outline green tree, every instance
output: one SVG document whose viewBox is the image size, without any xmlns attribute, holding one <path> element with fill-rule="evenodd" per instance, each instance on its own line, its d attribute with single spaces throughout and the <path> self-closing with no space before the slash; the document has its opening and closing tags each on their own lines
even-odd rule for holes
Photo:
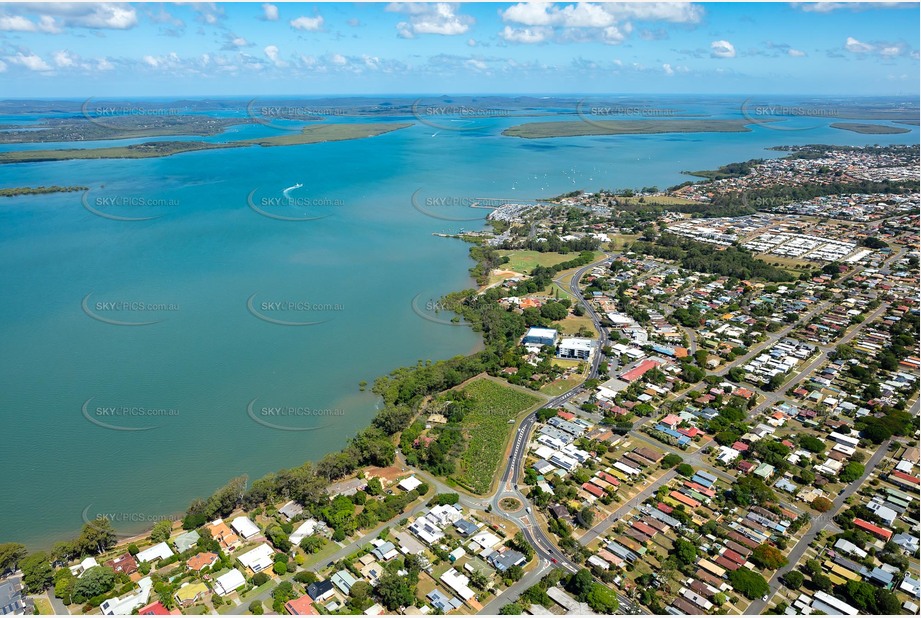
<svg viewBox="0 0 921 618">
<path fill-rule="evenodd" d="M 603 585 L 598 582 L 594 583 L 586 597 L 586 603 L 596 612 L 600 614 L 613 615 L 619 607 L 619 603 L 616 595 L 614 591 Z"/>
<path fill-rule="evenodd" d="M 516 603 L 510 603 L 501 607 L 499 611 L 499 615 L 520 615 L 524 612 L 522 606 Z"/>
<path fill-rule="evenodd" d="M 299 545 L 306 553 L 310 554 L 317 553 L 325 543 L 325 539 L 321 537 L 312 535 L 303 538 Z"/>
<path fill-rule="evenodd" d="M 686 463 L 681 463 L 683 464 L 678 465 L 676 469 L 677 473 L 681 475 L 686 477 L 690 477 L 694 475 L 694 470 L 691 465 Z"/>
<path fill-rule="evenodd" d="M 158 543 L 166 541 L 170 538 L 170 536 L 172 529 L 172 522 L 168 520 L 161 520 L 154 524 L 150 536 L 151 542 Z"/>
<path fill-rule="evenodd" d="M 674 467 L 682 463 L 682 459 L 680 455 L 673 453 L 669 453 L 664 457 L 660 463 L 661 468 L 665 469 Z"/>
<path fill-rule="evenodd" d="M 777 547 L 770 544 L 765 543 L 755 548 L 751 555 L 752 562 L 758 566 L 771 570 L 775 570 L 787 564 L 787 560 Z"/>
<path fill-rule="evenodd" d="M 23 575 L 22 582 L 29 594 L 39 594 L 51 586 L 53 579 L 53 570 L 51 565 L 50 558 L 45 552 L 36 552 L 28 555 L 19 560 L 19 566 Z"/>
<path fill-rule="evenodd" d="M 101 594 L 107 593 L 114 588 L 116 580 L 115 572 L 110 567 L 97 566 L 89 569 L 84 572 L 77 581 L 74 587 L 73 596 L 75 602 L 83 602 L 77 599 L 90 599 Z"/>
<path fill-rule="evenodd" d="M 819 496 L 815 498 L 811 503 L 812 508 L 818 511 L 823 513 L 829 511 L 833 506 L 832 501 L 824 497 Z"/>
<path fill-rule="evenodd" d="M 264 615 L 264 607 L 262 602 L 258 600 L 254 600 L 248 605 L 248 609 L 251 614 L 256 615 Z"/>
<path fill-rule="evenodd" d="M 752 601 L 768 593 L 770 589 L 763 576 L 745 567 L 741 567 L 734 571 L 730 571 L 728 576 L 730 583 L 734 589 Z"/>
<path fill-rule="evenodd" d="M 827 592 L 832 591 L 833 583 L 829 577 L 823 573 L 820 572 L 813 575 L 811 579 L 813 587 L 818 590 L 821 590 Z"/>
<path fill-rule="evenodd" d="M 568 591 L 575 595 L 580 601 L 584 601 L 591 590 L 594 582 L 591 572 L 587 569 L 583 568 L 570 577 L 569 581 L 566 587 Z"/>
<path fill-rule="evenodd" d="M 373 590 L 371 586 L 367 581 L 359 580 L 350 588 L 349 595 L 349 607 L 359 611 L 362 611 L 370 605 L 369 599 Z"/>
<path fill-rule="evenodd" d="M 684 539 L 680 538 L 675 542 L 673 549 L 673 553 L 680 564 L 685 565 L 695 564 L 697 557 L 697 550 L 694 544 Z"/>
<path fill-rule="evenodd" d="M 803 584 L 805 579 L 802 573 L 796 570 L 792 570 L 785 574 L 783 578 L 785 586 L 793 590 L 799 589 Z"/>
<path fill-rule="evenodd" d="M 388 609 L 392 611 L 399 609 L 397 608 L 408 606 L 413 604 L 415 597 L 413 589 L 405 578 L 391 571 L 387 571 L 381 576 L 375 589 L 375 594 L 382 604 Z"/>
<path fill-rule="evenodd" d="M 2 543 L 0 546 L 0 573 L 9 570 L 15 570 L 20 560 L 28 554 L 24 545 L 17 543 Z"/>
<path fill-rule="evenodd" d="M 865 470 L 865 465 L 852 461 L 843 468 L 839 474 L 839 480 L 845 483 L 853 482 L 862 476 Z"/>
</svg>

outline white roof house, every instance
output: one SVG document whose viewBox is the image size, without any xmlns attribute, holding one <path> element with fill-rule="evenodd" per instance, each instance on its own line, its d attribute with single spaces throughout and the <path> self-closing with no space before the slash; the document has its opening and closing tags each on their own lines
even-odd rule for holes
<svg viewBox="0 0 921 618">
<path fill-rule="evenodd" d="M 104 615 L 131 615 L 134 609 L 139 608 L 147 604 L 152 586 L 152 581 L 150 577 L 145 577 L 137 582 L 140 587 L 139 591 L 122 596 L 108 599 L 102 602 L 100 609 Z"/>
<path fill-rule="evenodd" d="M 244 539 L 247 539 L 260 533 L 260 529 L 247 516 L 238 516 L 231 521 L 231 528 Z"/>
<path fill-rule="evenodd" d="M 79 564 L 72 566 L 69 569 L 73 575 L 80 576 L 86 571 L 94 567 L 99 566 L 97 562 L 94 557 L 87 557 L 82 560 Z"/>
<path fill-rule="evenodd" d="M 162 542 L 151 547 L 139 552 L 136 556 L 136 559 L 139 564 L 145 562 L 149 563 L 158 560 L 167 558 L 173 556 L 173 551 L 166 542 Z"/>
<path fill-rule="evenodd" d="M 414 476 L 410 476 L 410 477 L 403 479 L 397 486 L 405 491 L 409 492 L 414 490 L 422 484 L 422 481 L 420 481 Z"/>
<path fill-rule="evenodd" d="M 264 543 L 238 557 L 241 564 L 255 573 L 257 573 L 271 566 L 273 563 L 274 550 L 268 544 Z"/>
<path fill-rule="evenodd" d="M 452 568 L 441 576 L 440 580 L 464 601 L 468 601 L 475 597 L 475 593 L 468 586 L 469 581 L 468 577 L 459 573 L 456 569 Z"/>
<path fill-rule="evenodd" d="M 311 535 L 315 532 L 318 523 L 315 519 L 311 518 L 300 524 L 289 537 L 292 544 L 298 545 L 303 539 Z"/>
<path fill-rule="evenodd" d="M 233 569 L 217 578 L 214 583 L 214 588 L 217 593 L 223 596 L 231 593 L 244 585 L 246 581 L 242 573 L 237 569 Z"/>
</svg>

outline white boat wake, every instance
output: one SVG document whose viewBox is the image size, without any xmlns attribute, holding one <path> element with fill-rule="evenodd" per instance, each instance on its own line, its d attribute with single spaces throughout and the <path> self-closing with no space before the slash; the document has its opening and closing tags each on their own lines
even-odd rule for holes
<svg viewBox="0 0 921 618">
<path fill-rule="evenodd" d="M 303 187 L 303 185 L 299 183 L 298 183 L 294 185 L 290 187 L 289 187 L 283 191 L 283 195 L 286 199 L 290 199 L 290 195 L 289 194 L 290 192 Z"/>
</svg>

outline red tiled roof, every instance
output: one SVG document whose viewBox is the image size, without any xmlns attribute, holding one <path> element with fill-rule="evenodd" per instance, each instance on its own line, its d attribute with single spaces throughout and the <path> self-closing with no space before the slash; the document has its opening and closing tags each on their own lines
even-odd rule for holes
<svg viewBox="0 0 921 618">
<path fill-rule="evenodd" d="M 584 490 L 596 496 L 596 497 L 600 497 L 604 496 L 604 490 L 597 486 L 587 482 L 582 485 L 582 487 Z"/>
<path fill-rule="evenodd" d="M 631 523 L 632 528 L 633 527 L 649 537 L 653 537 L 658 532 L 655 529 L 641 522 L 635 521 Z"/>
<path fill-rule="evenodd" d="M 318 611 L 314 608 L 312 600 L 307 594 L 296 599 L 291 600 L 285 603 L 285 608 L 288 613 L 294 615 L 318 615 Z"/>
<path fill-rule="evenodd" d="M 603 471 L 599 471 L 596 475 L 597 477 L 610 483 L 613 485 L 618 486 L 620 483 L 619 479 L 608 473 Z"/>
<path fill-rule="evenodd" d="M 859 518 L 855 518 L 853 521 L 854 525 L 886 541 L 890 539 L 893 533 L 889 530 L 875 525 Z"/>
<path fill-rule="evenodd" d="M 921 484 L 921 479 L 918 478 L 897 470 L 890 472 L 890 475 L 908 482 L 915 484 Z"/>
<path fill-rule="evenodd" d="M 139 615 L 171 615 L 170 611 L 159 601 L 155 602 L 141 608 L 138 612 Z"/>
<path fill-rule="evenodd" d="M 201 552 L 188 559 L 187 564 L 189 568 L 195 571 L 200 571 L 201 569 L 214 563 L 218 556 L 217 554 L 209 552 Z"/>
<path fill-rule="evenodd" d="M 745 558 L 736 552 L 730 549 L 725 549 L 722 555 L 728 559 L 740 565 L 744 565 L 745 562 Z"/>
<path fill-rule="evenodd" d="M 677 491 L 671 491 L 669 495 L 672 498 L 684 504 L 693 508 L 700 506 L 700 502 L 681 493 Z"/>
<path fill-rule="evenodd" d="M 716 557 L 713 562 L 722 567 L 728 570 L 737 570 L 741 565 L 738 564 L 728 559 L 721 555 Z"/>
<path fill-rule="evenodd" d="M 621 379 L 628 382 L 632 382 L 640 378 L 647 372 L 659 366 L 660 362 L 649 360 L 645 360 L 637 367 L 621 375 Z"/>
</svg>

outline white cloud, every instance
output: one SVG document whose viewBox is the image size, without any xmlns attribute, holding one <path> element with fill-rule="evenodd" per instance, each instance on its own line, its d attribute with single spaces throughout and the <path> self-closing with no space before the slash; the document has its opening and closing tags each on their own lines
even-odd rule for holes
<svg viewBox="0 0 921 618">
<path fill-rule="evenodd" d="M 901 54 L 902 50 L 899 46 L 888 46 L 880 49 L 879 53 L 884 56 L 896 56 Z"/>
<path fill-rule="evenodd" d="M 76 60 L 67 50 L 61 50 L 53 53 L 53 60 L 56 66 L 63 68 L 68 68 L 72 67 L 76 64 Z"/>
<path fill-rule="evenodd" d="M 845 50 L 855 53 L 865 53 L 873 51 L 874 47 L 873 46 L 862 42 L 852 37 L 847 37 L 845 45 Z"/>
<path fill-rule="evenodd" d="M 489 67 L 486 63 L 481 60 L 471 58 L 465 62 L 465 66 L 472 69 L 479 71 L 487 71 Z"/>
<path fill-rule="evenodd" d="M 617 26 L 608 26 L 602 30 L 602 38 L 606 43 L 619 44 L 625 40 L 626 36 L 632 29 L 629 23 L 623 25 L 623 29 Z"/>
<path fill-rule="evenodd" d="M 540 32 L 536 28 L 552 28 L 551 36 L 541 36 L 540 41 L 557 36 L 560 40 L 580 42 L 600 40 L 607 43 L 616 44 L 622 43 L 633 30 L 632 21 L 644 21 L 695 24 L 701 20 L 704 12 L 699 6 L 687 3 L 652 2 L 648 3 L 580 3 L 564 5 L 542 2 L 514 4 L 499 14 L 505 23 L 518 26 L 499 34 L 507 40 L 520 41 L 536 38 L 523 31 Z"/>
<path fill-rule="evenodd" d="M 734 58 L 736 55 L 736 51 L 733 45 L 729 41 L 723 40 L 719 40 L 711 42 L 711 57 L 720 58 Z"/>
<path fill-rule="evenodd" d="M 794 57 L 804 57 L 807 55 L 804 51 L 792 48 L 790 48 L 787 52 L 789 56 Z"/>
<path fill-rule="evenodd" d="M 3 13 L 0 17 L 0 30 L 57 33 L 61 32 L 62 27 L 76 27 L 92 29 L 118 29 L 123 30 L 133 28 L 138 22 L 136 10 L 130 5 L 121 3 L 67 2 L 63 3 L 12 3 L 3 5 Z"/>
<path fill-rule="evenodd" d="M 12 62 L 18 64 L 32 71 L 41 72 L 51 71 L 52 67 L 45 62 L 41 57 L 33 53 L 23 54 L 22 52 L 18 52 L 15 57 L 7 57 Z"/>
<path fill-rule="evenodd" d="M 7 67 L 6 63 L 1 60 L 0 61 L 0 73 L 5 72 L 7 68 Z"/>
<path fill-rule="evenodd" d="M 2 15 L 0 18 L 0 30 L 5 31 L 32 32 L 37 30 L 37 25 L 27 18 L 17 15 Z"/>
<path fill-rule="evenodd" d="M 664 73 L 669 76 L 674 75 L 674 70 L 669 63 L 664 63 L 662 66 Z"/>
<path fill-rule="evenodd" d="M 277 6 L 269 3 L 262 4 L 264 14 L 263 18 L 267 21 L 277 21 L 279 17 L 279 14 Z"/>
<path fill-rule="evenodd" d="M 290 21 L 290 26 L 296 30 L 309 31 L 318 31 L 322 29 L 324 22 L 323 16 L 310 17 L 302 16 Z"/>
<path fill-rule="evenodd" d="M 196 13 L 196 20 L 207 25 L 217 25 L 224 16 L 224 9 L 220 6 L 213 2 L 193 2 L 189 4 Z"/>
<path fill-rule="evenodd" d="M 432 34 L 448 36 L 460 35 L 469 31 L 470 27 L 475 21 L 471 16 L 459 14 L 459 4 L 439 2 L 440 3 L 392 3 L 387 6 L 387 11 L 405 14 L 409 16 L 409 20 L 398 23 L 396 27 L 399 37 L 410 39 L 422 34 Z"/>
<path fill-rule="evenodd" d="M 114 69 L 113 64 L 106 58 L 97 59 L 97 63 L 96 68 L 99 71 L 108 71 Z"/>
<path fill-rule="evenodd" d="M 698 5 L 686 2 L 631 2 L 625 3 L 614 2 L 601 4 L 605 10 L 620 19 L 632 19 L 638 21 L 660 21 L 672 23 L 678 23 L 695 24 L 700 22 L 704 14 L 703 8 Z"/>
<path fill-rule="evenodd" d="M 275 67 L 279 68 L 283 68 L 287 66 L 286 62 L 280 59 L 279 54 L 279 48 L 274 45 L 270 45 L 264 48 L 264 52 L 266 56 L 272 63 Z"/>
<path fill-rule="evenodd" d="M 349 18 L 346 22 L 348 26 L 353 27 L 358 27 L 362 25 L 360 20 L 357 18 Z"/>
<path fill-rule="evenodd" d="M 513 28 L 506 25 L 500 35 L 505 41 L 520 43 L 531 44 L 544 42 L 553 36 L 553 29 L 549 27 L 543 26 L 520 28 Z"/>
<path fill-rule="evenodd" d="M 349 61 L 342 55 L 337 53 L 330 56 L 330 60 L 334 65 L 341 66 L 345 66 Z"/>
</svg>

